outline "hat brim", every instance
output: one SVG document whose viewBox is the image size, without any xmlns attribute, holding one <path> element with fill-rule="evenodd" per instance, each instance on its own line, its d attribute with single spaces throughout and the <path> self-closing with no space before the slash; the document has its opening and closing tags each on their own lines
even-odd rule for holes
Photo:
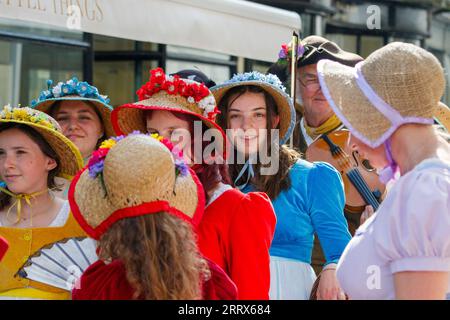
<svg viewBox="0 0 450 320">
<path fill-rule="evenodd" d="M 105 129 L 105 133 L 107 137 L 114 136 L 114 131 L 111 122 L 110 116 L 113 109 L 110 105 L 104 103 L 96 99 L 76 96 L 65 96 L 67 97 L 54 98 L 48 99 L 37 103 L 33 108 L 40 111 L 50 115 L 52 107 L 56 102 L 61 101 L 88 101 L 94 104 L 98 113 L 100 114 L 102 123 Z"/>
<path fill-rule="evenodd" d="M 145 133 L 147 129 L 144 115 L 146 110 L 157 110 L 175 112 L 183 114 L 191 115 L 198 118 L 210 128 L 218 130 L 221 136 L 222 141 L 221 145 L 223 150 L 219 150 L 224 160 L 227 160 L 228 150 L 228 142 L 225 134 L 221 127 L 216 123 L 197 113 L 191 111 L 186 108 L 180 107 L 180 105 L 171 105 L 170 103 L 159 101 L 159 99 L 154 101 L 150 98 L 143 105 L 143 102 L 138 102 L 130 104 L 125 104 L 114 109 L 111 115 L 111 120 L 114 131 L 118 135 L 126 135 L 131 133 L 136 130 Z"/>
<path fill-rule="evenodd" d="M 444 126 L 447 131 L 450 132 L 450 109 L 448 106 L 441 102 L 440 101 L 437 109 L 436 107 L 435 113 L 435 117 L 438 122 L 443 126 Z"/>
<path fill-rule="evenodd" d="M 401 120 L 397 119 L 391 120 L 377 109 L 368 99 L 357 83 L 356 67 L 349 67 L 330 60 L 320 60 L 317 66 L 318 77 L 322 91 L 336 115 L 339 117 L 344 124 L 356 137 L 367 145 L 372 148 L 376 148 L 383 144 L 401 125 L 411 123 L 432 124 L 432 119 L 427 116 L 427 110 L 422 110 L 415 112 L 419 114 L 401 114 L 388 105 L 393 111 L 389 110 L 390 113 L 397 113 Z M 380 99 L 384 104 L 385 102 L 378 96 L 371 99 Z M 371 94 L 377 95 L 377 92 Z M 434 107 L 437 107 L 437 101 Z M 392 86 L 396 86 L 393 82 Z"/>
<path fill-rule="evenodd" d="M 296 115 L 292 100 L 285 92 L 269 84 L 259 81 L 239 81 L 241 82 L 226 83 L 215 86 L 210 89 L 219 105 L 225 94 L 231 89 L 235 87 L 252 85 L 255 86 L 260 87 L 273 97 L 277 106 L 280 119 L 279 127 L 280 131 L 280 145 L 285 143 L 291 135 L 294 129 L 296 119 Z"/>
<path fill-rule="evenodd" d="M 72 179 L 83 166 L 83 160 L 81 155 L 76 146 L 69 139 L 59 132 L 41 125 L 24 121 L 8 119 L 10 120 L 0 119 L 0 123 L 16 123 L 25 125 L 31 127 L 37 131 L 47 142 L 58 156 L 60 161 L 60 167 L 58 176 L 68 180 Z"/>
<path fill-rule="evenodd" d="M 88 176 L 88 168 L 86 167 L 75 176 L 70 185 L 68 200 L 74 217 L 85 232 L 91 237 L 97 240 L 116 222 L 122 219 L 157 213 L 162 212 L 166 212 L 174 215 L 181 219 L 190 223 L 196 228 L 201 220 L 205 205 L 205 197 L 201 183 L 193 171 L 189 169 L 191 177 L 196 185 L 198 202 L 191 219 L 182 210 L 183 205 L 182 201 L 177 201 L 177 195 L 170 201 L 173 203 L 172 207 L 168 201 L 162 200 L 145 203 L 136 206 L 119 209 L 115 209 L 107 197 L 100 197 L 102 190 L 98 179 L 93 179 Z M 83 192 L 90 197 L 86 200 L 89 202 L 89 212 L 82 212 L 79 205 L 76 200 L 76 192 Z M 98 217 L 107 216 L 107 218 L 94 227 L 88 220 L 94 216 Z M 177 189 L 180 194 L 183 190 L 183 185 L 179 184 Z"/>
<path fill-rule="evenodd" d="M 334 61 L 328 60 L 320 60 L 317 66 L 318 76 L 322 91 L 328 101 L 330 106 L 346 127 L 360 140 L 369 146 L 375 148 L 381 145 L 396 129 L 392 124 L 390 120 L 386 117 L 371 104 L 359 87 L 356 81 L 354 68 L 346 66 Z"/>
</svg>

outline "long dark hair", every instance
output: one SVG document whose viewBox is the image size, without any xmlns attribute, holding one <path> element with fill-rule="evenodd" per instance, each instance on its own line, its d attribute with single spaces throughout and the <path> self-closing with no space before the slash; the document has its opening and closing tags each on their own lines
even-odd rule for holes
<svg viewBox="0 0 450 320">
<path fill-rule="evenodd" d="M 47 184 L 48 188 L 56 190 L 60 190 L 61 186 L 55 183 L 55 178 L 60 172 L 60 159 L 56 153 L 48 143 L 42 136 L 41 134 L 29 126 L 23 124 L 13 123 L 5 123 L 0 125 L 0 133 L 12 129 L 17 129 L 21 131 L 29 137 L 33 142 L 37 144 L 40 149 L 44 154 L 46 156 L 56 161 L 57 166 L 49 172 L 47 180 Z M 3 210 L 10 202 L 10 196 L 0 192 L 0 210 Z"/>
<path fill-rule="evenodd" d="M 204 159 L 202 159 L 202 164 L 194 165 L 193 168 L 199 179 L 202 184 L 205 194 L 206 201 L 209 201 L 208 193 L 216 188 L 220 182 L 227 184 L 231 184 L 231 181 L 227 165 L 214 162 L 210 164 L 208 163 L 204 163 Z M 194 121 L 200 121 L 199 118 L 193 115 L 176 112 L 171 113 L 179 119 L 189 122 L 189 130 L 192 138 L 191 141 L 191 150 L 195 150 L 194 147 L 195 140 L 194 133 Z M 205 141 L 204 142 L 202 138 L 202 152 L 212 142 Z M 202 133 L 209 129 L 202 121 Z M 151 118 L 152 110 L 147 110 L 145 113 L 145 117 L 150 116 Z"/>
<path fill-rule="evenodd" d="M 274 145 L 274 149 L 270 148 L 272 139 L 271 134 L 272 125 L 275 117 L 278 116 L 278 109 L 275 101 L 273 97 L 259 86 L 246 85 L 232 88 L 228 90 L 220 102 L 218 107 L 221 113 L 218 116 L 218 123 L 224 130 L 228 129 L 228 110 L 230 105 L 241 96 L 246 93 L 259 93 L 264 95 L 267 111 L 267 130 L 268 136 L 266 140 L 268 152 L 272 155 L 274 153 L 279 153 L 279 169 L 275 175 L 261 175 L 260 170 L 264 165 L 257 158 L 257 162 L 254 166 L 255 170 L 255 176 L 251 182 L 257 190 L 267 193 L 269 197 L 273 200 L 279 195 L 281 191 L 289 189 L 291 182 L 289 176 L 289 171 L 293 164 L 300 158 L 300 154 L 296 151 L 284 145 L 281 146 L 276 143 Z M 244 165 L 235 163 L 229 165 L 229 169 L 230 175 L 233 181 L 237 178 Z M 246 177 L 241 177 L 235 184 L 245 183 Z M 233 152 L 237 153 L 236 147 Z"/>
</svg>

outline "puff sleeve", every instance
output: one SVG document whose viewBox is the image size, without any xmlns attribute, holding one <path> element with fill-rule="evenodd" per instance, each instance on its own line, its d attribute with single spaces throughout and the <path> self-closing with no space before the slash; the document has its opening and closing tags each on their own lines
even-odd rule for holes
<svg viewBox="0 0 450 320">
<path fill-rule="evenodd" d="M 450 272 L 450 174 L 434 171 L 422 171 L 411 175 L 395 188 L 395 192 L 386 204 L 390 208 L 376 219 L 382 219 L 381 224 L 385 228 L 378 228 L 374 231 L 375 245 L 380 255 L 389 262 L 391 273 L 407 271 L 445 271 Z"/>
</svg>

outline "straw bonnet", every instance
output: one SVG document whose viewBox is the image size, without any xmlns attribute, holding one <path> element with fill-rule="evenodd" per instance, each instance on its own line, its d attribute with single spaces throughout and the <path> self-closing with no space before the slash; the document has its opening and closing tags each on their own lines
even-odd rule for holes
<svg viewBox="0 0 450 320">
<path fill-rule="evenodd" d="M 97 88 L 85 82 L 81 82 L 75 77 L 65 83 L 59 82 L 56 86 L 52 87 L 53 81 L 48 79 L 47 83 L 48 89 L 41 92 L 38 98 L 31 102 L 31 107 L 40 111 L 50 114 L 53 105 L 58 101 L 84 101 L 91 102 L 95 107 L 97 112 L 100 116 L 103 125 L 105 129 L 105 134 L 107 137 L 114 136 L 114 131 L 111 124 L 110 116 L 113 108 L 109 104 L 109 100 L 106 96 L 100 95 Z"/>
<path fill-rule="evenodd" d="M 222 99 L 231 88 L 242 86 L 250 86 L 250 85 L 259 87 L 273 97 L 277 106 L 280 119 L 279 128 L 280 126 L 280 145 L 286 142 L 291 135 L 296 121 L 295 110 L 290 97 L 285 93 L 286 89 L 276 75 L 272 74 L 268 74 L 266 75 L 256 71 L 240 74 L 236 74 L 229 80 L 219 85 L 214 86 L 211 89 L 219 106 Z"/>
<path fill-rule="evenodd" d="M 135 132 L 127 136 L 120 136 L 104 141 L 99 149 L 95 151 L 87 166 L 72 180 L 69 192 L 69 201 L 74 216 L 88 235 L 95 239 L 99 239 L 107 230 L 110 226 L 120 219 L 161 212 L 167 212 L 192 223 L 195 227 L 200 220 L 204 209 L 205 200 L 202 187 L 197 177 L 184 161 L 181 152 L 177 151 L 168 140 L 156 135 L 147 135 Z"/>
<path fill-rule="evenodd" d="M 401 124 L 412 123 L 433 124 L 433 116 L 445 89 L 445 80 L 442 67 L 439 62 L 432 54 L 417 46 L 407 43 L 393 42 L 374 52 L 364 61 L 359 63 L 353 68 L 328 60 L 320 60 L 317 67 L 322 91 L 336 114 L 355 136 L 369 146 L 375 148 L 384 143 Z"/>
<path fill-rule="evenodd" d="M 26 125 L 34 129 L 43 137 L 58 156 L 60 162 L 59 167 L 59 176 L 70 180 L 82 168 L 83 164 L 82 156 L 75 145 L 67 138 L 62 133 L 59 124 L 50 116 L 40 111 L 26 107 L 19 107 L 13 108 L 8 105 L 4 107 L 0 114 L 0 125 L 3 123 L 16 123 Z"/>
<path fill-rule="evenodd" d="M 177 75 L 171 76 L 167 76 L 161 68 L 157 68 L 150 71 L 150 79 L 136 92 L 139 98 L 139 102 L 122 105 L 114 109 L 111 115 L 111 120 L 114 129 L 117 135 L 128 134 L 136 130 L 143 132 L 147 131 L 145 115 L 145 110 L 162 110 L 192 115 L 198 118 L 206 125 L 210 128 L 217 130 L 218 134 L 216 138 L 222 140 L 218 143 L 221 148 L 222 158 L 226 158 L 227 141 L 224 132 L 215 122 L 218 111 L 214 97 L 208 88 L 202 83 L 187 79 L 182 79 Z"/>
</svg>

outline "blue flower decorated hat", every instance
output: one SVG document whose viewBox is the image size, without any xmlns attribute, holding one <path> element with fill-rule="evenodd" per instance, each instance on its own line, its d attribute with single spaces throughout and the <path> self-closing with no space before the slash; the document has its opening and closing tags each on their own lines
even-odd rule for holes
<svg viewBox="0 0 450 320">
<path fill-rule="evenodd" d="M 114 136 L 115 134 L 111 124 L 110 116 L 113 108 L 109 104 L 110 99 L 105 96 L 100 94 L 97 88 L 86 82 L 79 81 L 76 77 L 74 77 L 64 83 L 60 82 L 53 87 L 53 80 L 48 80 L 47 83 L 48 88 L 40 93 L 39 97 L 31 102 L 31 107 L 51 115 L 52 108 L 57 101 L 64 101 L 71 100 L 91 102 L 96 109 L 97 113 L 100 117 L 105 129 L 105 133 L 107 137 Z"/>
<path fill-rule="evenodd" d="M 221 105 L 221 101 L 225 94 L 232 88 L 240 86 L 248 86 L 250 85 L 260 87 L 273 97 L 277 106 L 280 119 L 280 123 L 279 127 L 280 131 L 280 144 L 285 143 L 291 135 L 296 121 L 295 111 L 292 100 L 286 92 L 286 89 L 278 77 L 272 74 L 263 74 L 256 71 L 246 73 L 236 74 L 229 80 L 221 84 L 215 86 L 210 89 L 216 99 L 218 107 Z"/>
</svg>

